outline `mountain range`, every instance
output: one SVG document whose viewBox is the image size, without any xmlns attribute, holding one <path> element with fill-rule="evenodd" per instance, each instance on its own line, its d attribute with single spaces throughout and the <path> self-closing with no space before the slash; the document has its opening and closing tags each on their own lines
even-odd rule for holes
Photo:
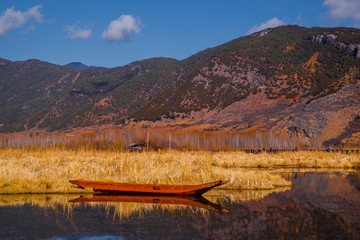
<svg viewBox="0 0 360 240">
<path fill-rule="evenodd" d="M 69 63 L 63 66 L 65 66 L 71 68 L 75 70 L 81 71 L 93 68 L 96 68 L 96 66 L 88 66 L 80 62 L 73 62 Z"/>
<path fill-rule="evenodd" d="M 91 67 L 78 63 L 62 66 L 36 60 L 17 62 L 0 59 L 0 132 L 19 131 L 27 129 L 60 129 L 112 123 L 122 125 L 132 125 L 142 127 L 170 127 L 174 129 L 193 129 L 204 131 L 266 131 L 281 135 L 296 136 L 315 145 L 360 145 L 360 30 L 353 28 L 308 28 L 296 26 L 281 26 L 238 38 L 216 47 L 204 50 L 181 61 L 169 58 L 155 58 L 134 62 L 124 66 L 115 68 Z"/>
</svg>

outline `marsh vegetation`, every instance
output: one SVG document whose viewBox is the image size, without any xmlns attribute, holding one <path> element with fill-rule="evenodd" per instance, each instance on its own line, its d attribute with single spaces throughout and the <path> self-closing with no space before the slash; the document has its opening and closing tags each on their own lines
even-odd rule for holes
<svg viewBox="0 0 360 240">
<path fill-rule="evenodd" d="M 166 150 L 166 151 L 127 152 L 109 151 L 83 150 L 49 149 L 19 149 L 7 148 L 0 151 L 0 193 L 84 193 L 92 191 L 75 188 L 67 180 L 72 179 L 87 179 L 103 181 L 111 181 L 139 183 L 186 184 L 198 184 L 222 179 L 230 180 L 228 184 L 224 185 L 223 189 L 243 190 L 248 189 L 273 189 L 279 187 L 291 186 L 291 182 L 282 177 L 273 170 L 279 167 L 306 168 L 357 169 L 360 165 L 360 159 L 359 154 L 350 154 L 300 151 L 290 152 L 251 154 L 240 151 L 224 152 Z"/>
</svg>

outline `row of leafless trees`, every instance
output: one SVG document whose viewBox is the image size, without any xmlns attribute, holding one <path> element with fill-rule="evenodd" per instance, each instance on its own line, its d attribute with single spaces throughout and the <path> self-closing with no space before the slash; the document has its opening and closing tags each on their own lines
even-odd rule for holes
<svg viewBox="0 0 360 240">
<path fill-rule="evenodd" d="M 195 132 L 183 131 L 171 131 L 162 129 L 130 128 L 122 129 L 115 127 L 104 130 L 91 132 L 49 133 L 19 133 L 0 136 L 0 147 L 27 148 L 58 148 L 81 149 L 103 149 L 124 151 L 131 150 L 147 150 L 168 149 L 191 150 L 235 150 L 258 149 L 280 149 L 291 150 L 301 148 L 301 144 L 297 138 L 293 138 L 286 136 L 278 136 L 272 133 L 258 131 L 251 134 L 242 134 L 235 132 L 207 132 L 199 131 Z"/>
</svg>

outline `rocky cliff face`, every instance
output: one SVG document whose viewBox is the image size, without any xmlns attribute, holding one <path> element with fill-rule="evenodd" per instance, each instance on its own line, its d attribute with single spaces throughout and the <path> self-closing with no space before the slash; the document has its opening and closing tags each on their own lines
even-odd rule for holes
<svg viewBox="0 0 360 240">
<path fill-rule="evenodd" d="M 334 45 L 337 49 L 344 51 L 352 55 L 356 58 L 360 58 L 360 43 L 356 43 L 348 44 L 348 45 L 340 41 L 337 41 L 337 36 L 333 34 L 316 34 L 318 35 L 314 35 L 307 38 L 313 42 L 315 42 L 321 44 L 330 44 Z"/>
</svg>

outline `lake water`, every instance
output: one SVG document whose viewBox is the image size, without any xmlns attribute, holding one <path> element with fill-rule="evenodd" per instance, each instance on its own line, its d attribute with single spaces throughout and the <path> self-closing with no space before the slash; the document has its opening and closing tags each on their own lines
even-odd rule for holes
<svg viewBox="0 0 360 240">
<path fill-rule="evenodd" d="M 77 195 L 32 195 L 0 196 L 0 239 L 360 239 L 360 177 L 359 173 L 313 172 L 306 173 L 281 173 L 286 177 L 292 180 L 295 185 L 291 188 L 279 189 L 274 192 L 270 191 L 245 191 L 241 192 L 213 191 L 199 199 L 190 198 L 133 197 L 121 196 L 116 199 L 100 196 L 87 195 L 81 197 Z"/>
</svg>

